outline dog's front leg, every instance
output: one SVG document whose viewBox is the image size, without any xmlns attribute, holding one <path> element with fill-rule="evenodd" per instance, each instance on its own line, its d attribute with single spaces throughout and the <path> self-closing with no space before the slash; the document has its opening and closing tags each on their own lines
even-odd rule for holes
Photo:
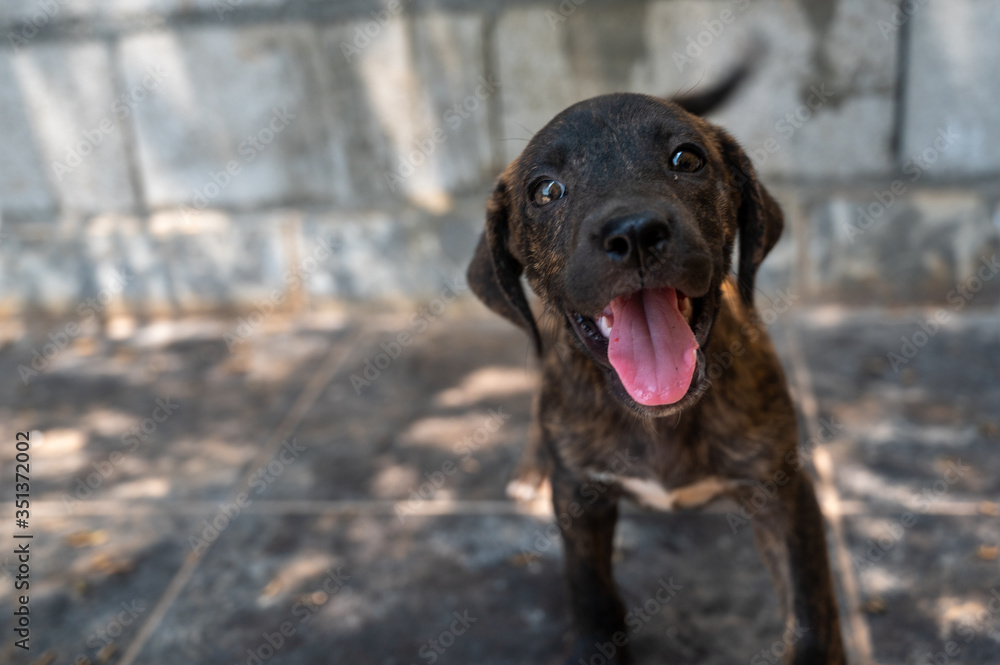
<svg viewBox="0 0 1000 665">
<path fill-rule="evenodd" d="M 845 665 L 845 659 L 836 600 L 828 560 L 823 518 L 809 477 L 803 472 L 794 475 L 789 483 L 779 488 L 778 494 L 762 506 L 754 520 L 755 536 L 761 555 L 775 582 L 785 622 L 784 638 L 765 649 L 775 660 L 780 656 L 784 665 Z"/>
<path fill-rule="evenodd" d="M 613 537 L 618 514 L 617 499 L 607 486 L 579 480 L 563 470 L 556 470 L 552 476 L 553 504 L 565 549 L 565 566 L 573 626 L 575 633 L 573 651 L 565 663 L 575 665 L 581 662 L 589 663 L 594 655 L 601 654 L 604 658 L 600 662 L 621 665 L 631 662 L 625 642 L 624 607 L 617 593 L 612 572 Z"/>
</svg>

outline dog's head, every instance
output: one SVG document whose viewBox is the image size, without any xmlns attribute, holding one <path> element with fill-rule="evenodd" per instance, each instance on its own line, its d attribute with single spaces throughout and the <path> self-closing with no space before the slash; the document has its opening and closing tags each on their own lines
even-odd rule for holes
<svg viewBox="0 0 1000 665">
<path fill-rule="evenodd" d="M 758 181 L 748 157 L 727 133 L 673 102 L 639 94 L 615 94 L 593 98 L 566 109 L 533 137 L 521 155 L 506 168 L 488 202 L 486 226 L 468 273 L 471 290 L 492 309 L 528 331 L 541 353 L 542 340 L 520 283 L 522 272 L 547 309 L 564 318 L 575 344 L 606 373 L 609 388 L 627 408 L 648 416 L 668 416 L 694 403 L 707 388 L 705 350 L 720 306 L 722 284 L 730 269 L 734 243 L 739 238 L 737 282 L 740 299 L 752 308 L 755 272 L 780 235 L 783 224 L 780 208 Z"/>
</svg>

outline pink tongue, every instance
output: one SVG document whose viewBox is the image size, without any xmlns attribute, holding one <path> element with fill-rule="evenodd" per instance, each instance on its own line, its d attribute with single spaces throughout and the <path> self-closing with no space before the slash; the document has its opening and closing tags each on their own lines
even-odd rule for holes
<svg viewBox="0 0 1000 665">
<path fill-rule="evenodd" d="M 609 341 L 608 357 L 629 395 L 641 404 L 650 406 L 676 403 L 685 395 L 690 385 L 696 364 L 696 352 L 699 346 L 691 329 L 678 308 L 676 292 L 673 288 L 642 289 L 636 293 L 614 299 L 610 305 L 613 315 L 612 329 Z"/>
</svg>

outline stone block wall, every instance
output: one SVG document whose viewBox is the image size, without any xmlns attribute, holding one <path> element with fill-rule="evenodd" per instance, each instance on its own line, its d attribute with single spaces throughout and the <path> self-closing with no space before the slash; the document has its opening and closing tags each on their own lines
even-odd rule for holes
<svg viewBox="0 0 1000 665">
<path fill-rule="evenodd" d="M 0 286 L 0 307 L 71 312 L 87 299 L 100 294 L 111 309 L 148 313 L 248 307 L 268 298 L 289 306 L 332 299 L 426 298 L 463 270 L 482 221 L 483 203 L 492 181 L 533 132 L 564 107 L 589 96 L 617 91 L 669 94 L 717 79 L 759 43 L 768 47 L 760 69 L 732 103 L 712 117 L 739 138 L 787 212 L 789 230 L 765 265 L 759 288 L 766 299 L 785 288 L 814 303 L 898 305 L 947 303 L 949 292 L 985 279 L 968 302 L 984 307 L 998 303 L 1000 279 L 984 278 L 1000 245 L 1000 44 L 1000 0 L 668 0 L 650 1 L 296 0 L 3 0 L 0 8 Z"/>
</svg>

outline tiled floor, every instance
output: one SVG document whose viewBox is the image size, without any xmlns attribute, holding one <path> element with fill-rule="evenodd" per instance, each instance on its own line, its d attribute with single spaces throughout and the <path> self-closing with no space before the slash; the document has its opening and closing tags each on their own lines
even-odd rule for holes
<svg viewBox="0 0 1000 665">
<path fill-rule="evenodd" d="M 231 349 L 225 338 L 234 322 L 219 320 L 141 327 L 131 338 L 75 342 L 25 386 L 17 371 L 47 334 L 0 348 L 0 418 L 8 441 L 19 430 L 32 430 L 32 650 L 17 651 L 5 626 L 0 662 L 125 664 L 349 663 L 359 665 L 558 663 L 566 634 L 560 555 L 544 505 L 517 505 L 505 499 L 504 487 L 526 433 L 534 378 L 525 338 L 510 326 L 463 302 L 417 332 L 407 310 L 271 321 Z M 846 628 L 855 665 L 923 663 L 939 651 L 956 663 L 1000 663 L 1000 599 L 1000 559 L 1000 320 L 988 311 L 955 317 L 896 372 L 887 359 L 929 314 L 800 309 L 773 329 L 803 414 L 803 441 L 812 438 Z M 616 572 L 628 607 L 651 609 L 633 645 L 640 663 L 748 663 L 780 635 L 776 599 L 747 529 L 733 534 L 720 506 L 701 514 L 665 515 L 628 510 L 619 527 Z M 13 604 L 12 581 L 0 582 L 0 609 Z M 0 496 L 10 516 L 12 484 L 3 479 Z M 668 603 L 654 601 L 661 583 L 676 589 Z M 393 346 L 402 330 L 414 334 L 411 345 Z M 0 450 L 7 474 L 13 445 Z"/>
</svg>

